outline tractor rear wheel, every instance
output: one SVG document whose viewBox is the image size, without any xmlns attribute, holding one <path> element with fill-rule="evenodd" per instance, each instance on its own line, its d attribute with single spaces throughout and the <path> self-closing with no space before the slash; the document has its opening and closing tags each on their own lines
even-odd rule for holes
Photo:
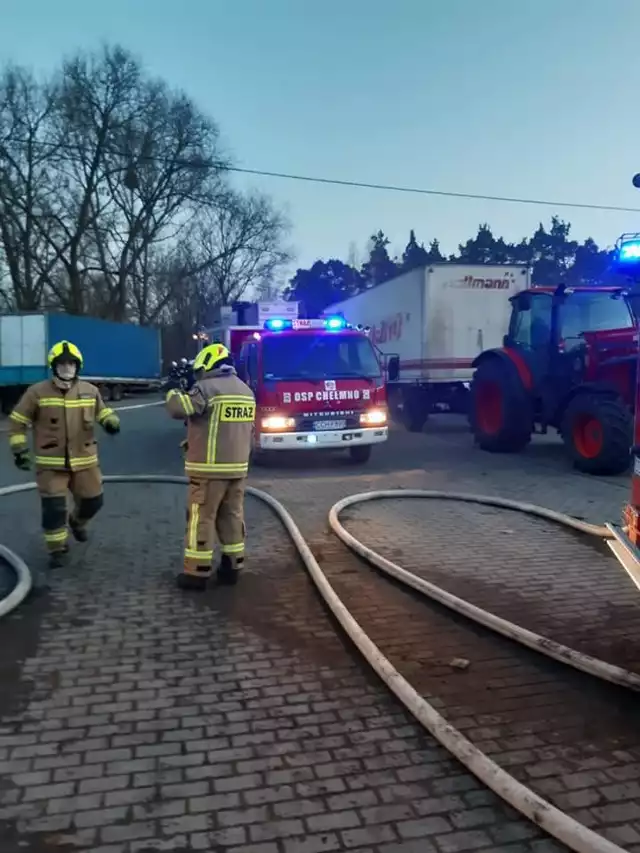
<svg viewBox="0 0 640 853">
<path fill-rule="evenodd" d="M 584 392 L 574 397 L 567 407 L 562 421 L 561 434 L 575 466 L 580 471 L 594 475 L 615 475 L 627 471 L 631 462 L 631 452 L 633 423 L 631 413 L 621 400 L 602 395 Z"/>
<path fill-rule="evenodd" d="M 495 358 L 481 363 L 476 370 L 471 386 L 471 392 L 469 420 L 476 442 L 483 450 L 496 453 L 515 453 L 523 450 L 530 441 L 532 431 L 531 398 L 517 376 L 508 366 Z"/>
</svg>

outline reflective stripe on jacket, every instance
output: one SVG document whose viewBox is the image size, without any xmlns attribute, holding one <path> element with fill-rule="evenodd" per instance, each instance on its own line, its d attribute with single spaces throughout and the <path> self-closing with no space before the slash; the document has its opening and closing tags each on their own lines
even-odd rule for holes
<svg viewBox="0 0 640 853">
<path fill-rule="evenodd" d="M 14 454 L 29 448 L 27 431 L 32 426 L 36 470 L 85 470 L 98 465 L 97 444 L 94 433 L 95 423 L 102 424 L 108 419 L 118 419 L 113 410 L 105 406 L 98 389 L 91 383 L 81 380 L 75 381 L 69 390 L 64 392 L 51 380 L 46 380 L 28 388 L 9 416 L 9 445 Z"/>
<path fill-rule="evenodd" d="M 255 399 L 252 391 L 237 375 L 235 369 L 227 365 L 205 374 L 204 378 L 196 382 L 188 393 L 175 390 L 169 391 L 166 399 L 167 409 L 172 418 L 188 420 L 188 446 L 185 465 L 187 475 L 195 478 L 214 479 L 239 479 L 247 476 L 256 410 Z"/>
</svg>

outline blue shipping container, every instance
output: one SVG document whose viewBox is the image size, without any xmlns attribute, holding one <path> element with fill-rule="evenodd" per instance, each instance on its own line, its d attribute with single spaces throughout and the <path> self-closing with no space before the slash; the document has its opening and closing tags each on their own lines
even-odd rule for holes
<svg viewBox="0 0 640 853">
<path fill-rule="evenodd" d="M 51 313 L 44 315 L 7 315 L 0 317 L 0 385 L 29 384 L 48 376 L 47 357 L 49 348 L 57 341 L 68 340 L 77 345 L 84 357 L 83 376 L 93 379 L 136 381 L 159 379 L 161 374 L 161 353 L 160 332 L 156 328 L 116 323 L 91 317 Z"/>
</svg>

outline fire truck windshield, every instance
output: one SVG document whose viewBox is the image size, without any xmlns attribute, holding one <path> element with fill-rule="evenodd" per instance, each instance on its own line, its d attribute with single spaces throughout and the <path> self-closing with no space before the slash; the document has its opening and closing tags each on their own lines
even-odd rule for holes
<svg viewBox="0 0 640 853">
<path fill-rule="evenodd" d="M 305 332 L 298 334 L 285 334 L 281 336 L 265 337 L 262 350 L 264 378 L 268 380 L 309 380 L 330 378 L 366 378 L 377 379 L 381 378 L 381 369 L 371 342 L 364 336 Z"/>
</svg>

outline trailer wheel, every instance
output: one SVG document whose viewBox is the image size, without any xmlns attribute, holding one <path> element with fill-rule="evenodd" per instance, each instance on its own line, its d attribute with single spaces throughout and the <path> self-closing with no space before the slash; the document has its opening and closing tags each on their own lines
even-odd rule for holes
<svg viewBox="0 0 640 853">
<path fill-rule="evenodd" d="M 368 462 L 371 456 L 372 450 L 371 445 L 358 445 L 360 446 L 355 446 L 349 449 L 349 454 L 351 461 L 355 464 L 364 464 Z"/>
<path fill-rule="evenodd" d="M 567 407 L 562 420 L 561 432 L 563 440 L 576 469 L 589 474 L 599 476 L 614 475 L 626 472 L 631 462 L 632 431 L 633 427 L 631 413 L 621 400 L 596 394 L 584 392 L 574 397 Z"/>
<path fill-rule="evenodd" d="M 531 398 L 517 377 L 502 362 L 495 358 L 481 363 L 476 370 L 471 386 L 471 394 L 469 418 L 471 427 L 476 443 L 485 451 L 497 453 L 514 453 L 522 451 L 530 441 L 532 430 Z"/>
<path fill-rule="evenodd" d="M 111 399 L 116 402 L 122 401 L 124 395 L 124 391 L 121 385 L 117 384 L 117 385 L 112 386 L 111 393 Z"/>
<path fill-rule="evenodd" d="M 424 391 L 420 390 L 405 390 L 403 394 L 401 418 L 406 429 L 411 432 L 420 433 L 423 429 L 428 420 L 430 412 L 428 397 Z"/>
<path fill-rule="evenodd" d="M 399 387 L 390 385 L 391 386 L 387 386 L 387 402 L 390 415 L 393 422 L 400 425 L 403 423 L 402 392 Z"/>
</svg>

